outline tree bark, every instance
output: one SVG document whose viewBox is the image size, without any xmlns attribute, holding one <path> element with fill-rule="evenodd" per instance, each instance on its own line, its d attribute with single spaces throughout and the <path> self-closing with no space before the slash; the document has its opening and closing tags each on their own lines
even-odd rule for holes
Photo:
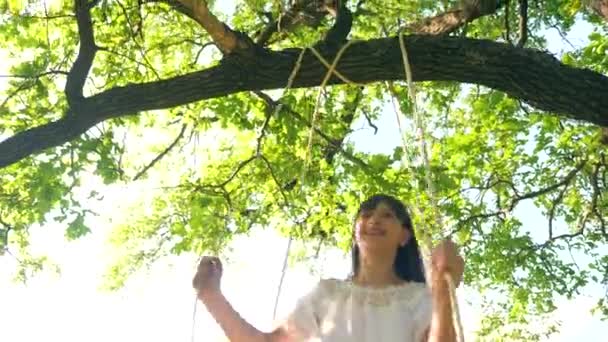
<svg viewBox="0 0 608 342">
<path fill-rule="evenodd" d="M 586 69 L 579 69 L 564 65 L 551 56 L 539 51 L 519 48 L 492 41 L 450 37 L 408 36 L 405 40 L 411 64 L 414 81 L 450 81 L 483 85 L 506 93 L 539 109 L 561 116 L 608 127 L 608 77 Z M 271 51 L 255 47 L 255 52 L 228 55 L 218 66 L 165 80 L 113 88 L 79 101 L 78 112 L 73 108 L 60 120 L 20 132 L 0 143 L 0 169 L 45 149 L 63 144 L 79 136 L 98 123 L 109 119 L 136 114 L 143 111 L 168 108 L 239 92 L 272 89 L 285 87 L 301 49 Z M 396 37 L 354 42 L 340 60 L 337 70 L 352 81 L 362 83 L 404 79 L 404 74 L 400 49 Z M 311 53 L 307 52 L 293 86 L 297 88 L 318 86 L 328 70 Z M 330 62 L 338 51 L 336 46 L 327 45 L 317 49 Z M 339 78 L 331 77 L 329 84 L 343 83 Z"/>
</svg>

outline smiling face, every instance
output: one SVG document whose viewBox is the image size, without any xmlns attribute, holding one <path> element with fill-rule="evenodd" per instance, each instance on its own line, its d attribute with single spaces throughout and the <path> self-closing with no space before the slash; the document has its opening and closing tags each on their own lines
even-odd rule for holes
<svg viewBox="0 0 608 342">
<path fill-rule="evenodd" d="M 408 230 L 399 219 L 391 207 L 386 203 L 380 202 L 374 209 L 362 209 L 358 216 L 355 225 L 355 240 L 360 248 L 368 250 L 384 249 L 388 248 L 395 249 L 406 244 L 411 236 Z"/>
<path fill-rule="evenodd" d="M 352 277 L 356 277 L 360 270 L 362 258 L 371 256 L 384 257 L 396 251 L 393 264 L 396 275 L 403 280 L 421 283 L 426 283 L 424 268 L 412 224 L 412 220 L 404 203 L 392 196 L 384 194 L 376 194 L 362 202 L 357 213 L 353 235 L 355 240 L 351 251 L 352 257 Z"/>
</svg>

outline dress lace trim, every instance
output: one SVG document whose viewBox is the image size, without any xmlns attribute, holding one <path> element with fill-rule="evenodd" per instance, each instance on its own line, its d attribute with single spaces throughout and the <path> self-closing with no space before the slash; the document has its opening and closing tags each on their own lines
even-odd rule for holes
<svg viewBox="0 0 608 342">
<path fill-rule="evenodd" d="M 386 286 L 382 288 L 375 288 L 367 287 L 355 284 L 350 281 L 331 279 L 323 280 L 323 286 L 328 298 L 339 298 L 346 301 L 350 296 L 352 303 L 361 306 L 385 307 L 397 304 L 406 306 L 412 309 L 428 291 L 425 284 L 410 282 L 404 282 L 403 284 Z"/>
</svg>

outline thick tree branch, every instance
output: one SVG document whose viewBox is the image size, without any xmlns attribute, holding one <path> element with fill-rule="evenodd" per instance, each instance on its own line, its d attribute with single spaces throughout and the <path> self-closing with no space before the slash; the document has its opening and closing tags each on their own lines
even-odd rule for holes
<svg viewBox="0 0 608 342">
<path fill-rule="evenodd" d="M 93 63 L 97 49 L 95 43 L 91 16 L 90 11 L 91 7 L 94 6 L 95 2 L 91 3 L 85 0 L 75 0 L 75 12 L 79 35 L 80 45 L 78 55 L 69 73 L 66 81 L 65 90 L 66 97 L 68 102 L 72 108 L 77 108 L 79 102 L 84 99 L 83 93 L 83 89 L 91 67 Z"/>
<path fill-rule="evenodd" d="M 409 36 L 404 39 L 410 56 L 414 81 L 448 81 L 477 84 L 501 91 L 530 104 L 538 109 L 602 126 L 608 126 L 608 77 L 592 71 L 564 65 L 548 54 L 534 50 L 516 48 L 510 45 L 484 40 L 451 37 Z M 206 99 L 221 97 L 238 92 L 280 88 L 284 87 L 301 50 L 293 49 L 274 51 L 255 49 L 255 55 L 250 59 L 228 56 L 216 67 L 164 80 L 109 89 L 81 101 L 77 115 L 69 115 L 57 121 L 29 129 L 0 142 L 0 169 L 35 153 L 70 141 L 100 122 L 149 110 L 170 108 Z M 354 82 L 363 83 L 402 79 L 404 75 L 400 49 L 396 37 L 353 42 L 336 68 L 346 77 Z M 326 68 L 310 53 L 306 53 L 293 87 L 297 88 L 318 86 L 326 73 Z M 319 52 L 328 60 L 332 60 L 337 52 L 337 47 L 319 47 Z M 332 77 L 329 84 L 341 84 L 341 79 Z"/>
</svg>

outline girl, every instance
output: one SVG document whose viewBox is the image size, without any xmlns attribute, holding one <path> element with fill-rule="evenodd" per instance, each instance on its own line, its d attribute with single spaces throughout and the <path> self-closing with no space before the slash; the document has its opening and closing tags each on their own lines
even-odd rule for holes
<svg viewBox="0 0 608 342">
<path fill-rule="evenodd" d="M 444 241 L 432 251 L 432 266 L 430 290 L 427 286 L 422 262 L 411 219 L 404 204 L 395 198 L 387 195 L 375 195 L 362 203 L 356 215 L 352 253 L 352 276 L 347 280 L 326 279 L 320 281 L 314 289 L 299 300 L 295 310 L 272 332 L 261 332 L 241 318 L 221 293 L 220 286 L 222 266 L 219 260 L 213 257 L 203 257 L 192 283 L 199 297 L 231 342 L 398 342 L 450 342 L 456 340 L 452 319 L 451 305 L 445 276 L 448 272 L 456 282 L 460 282 L 464 268 L 464 261 L 457 253 L 456 246 L 450 241 Z"/>
</svg>

